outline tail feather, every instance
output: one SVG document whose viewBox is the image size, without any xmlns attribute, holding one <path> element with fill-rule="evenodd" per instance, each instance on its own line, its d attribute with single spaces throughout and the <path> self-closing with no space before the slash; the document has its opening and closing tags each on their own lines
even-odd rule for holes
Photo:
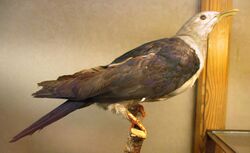
<svg viewBox="0 0 250 153">
<path fill-rule="evenodd" d="M 38 130 L 40 130 L 52 123 L 60 119 L 77 109 L 91 105 L 91 103 L 77 102 L 70 101 L 66 101 L 66 102 L 62 104 L 47 114 L 31 125 L 27 128 L 25 129 L 10 140 L 10 142 L 15 142 L 24 137 L 28 135 L 31 135 Z"/>
<path fill-rule="evenodd" d="M 54 86 L 57 82 L 57 80 L 48 80 L 50 81 L 45 81 L 38 83 L 38 86 Z"/>
<path fill-rule="evenodd" d="M 40 86 L 43 88 L 34 93 L 31 95 L 37 98 L 55 98 L 57 97 L 55 93 L 55 91 L 56 87 L 62 82 L 60 82 L 56 80 L 51 80 L 49 81 L 45 81 L 38 83 L 38 86 Z"/>
<path fill-rule="evenodd" d="M 55 95 L 53 88 L 43 87 L 43 88 L 36 92 L 32 94 L 33 97 L 38 98 L 59 98 L 56 96 Z"/>
</svg>

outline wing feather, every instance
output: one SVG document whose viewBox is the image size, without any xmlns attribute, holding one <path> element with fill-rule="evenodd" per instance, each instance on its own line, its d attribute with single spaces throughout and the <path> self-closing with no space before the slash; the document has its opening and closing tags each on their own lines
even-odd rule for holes
<svg viewBox="0 0 250 153">
<path fill-rule="evenodd" d="M 170 38 L 172 39 L 164 39 L 148 43 L 137 48 L 123 55 L 112 62 L 111 64 L 104 67 L 100 67 L 81 71 L 72 75 L 61 76 L 56 81 L 47 81 L 40 83 L 43 88 L 34 94 L 35 97 L 61 98 L 65 98 L 73 100 L 79 100 L 92 99 L 96 102 L 115 102 L 124 100 L 139 99 L 145 97 L 151 99 L 158 98 L 171 92 L 178 88 L 194 75 L 199 68 L 199 59 L 193 50 L 181 40 L 176 38 L 176 39 Z"/>
</svg>

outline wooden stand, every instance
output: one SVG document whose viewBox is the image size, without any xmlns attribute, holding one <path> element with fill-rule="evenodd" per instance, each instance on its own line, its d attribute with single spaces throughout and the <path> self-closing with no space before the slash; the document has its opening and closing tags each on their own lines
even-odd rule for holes
<svg viewBox="0 0 250 153">
<path fill-rule="evenodd" d="M 206 64 L 204 69 L 200 77 L 198 82 L 196 110 L 195 132 L 194 149 L 194 153 L 201 153 L 205 152 L 205 134 L 208 129 L 225 129 L 225 122 L 227 102 L 227 95 L 228 73 L 228 64 L 229 42 L 231 21 L 230 18 L 226 18 L 218 23 L 211 34 L 210 34 L 208 42 L 208 51 Z M 232 0 L 201 0 L 201 11 L 209 10 L 218 11 L 222 11 L 232 9 Z"/>
</svg>

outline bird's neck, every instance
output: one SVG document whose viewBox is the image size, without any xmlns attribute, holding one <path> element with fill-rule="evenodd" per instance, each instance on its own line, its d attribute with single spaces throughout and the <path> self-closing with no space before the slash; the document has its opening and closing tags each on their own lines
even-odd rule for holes
<svg viewBox="0 0 250 153">
<path fill-rule="evenodd" d="M 177 37 L 181 39 L 193 49 L 195 50 L 195 52 L 197 55 L 200 61 L 200 68 L 202 69 L 204 65 L 206 59 L 207 51 L 207 38 L 205 39 L 198 39 L 198 38 L 187 35 L 178 35 L 174 36 Z"/>
<path fill-rule="evenodd" d="M 209 34 L 212 29 L 212 27 L 206 28 L 197 28 L 197 26 L 190 26 L 190 24 L 185 24 L 176 34 L 177 37 L 179 37 L 185 41 L 186 39 L 197 45 L 201 52 L 204 58 L 206 57 L 207 49 L 207 39 Z"/>
</svg>

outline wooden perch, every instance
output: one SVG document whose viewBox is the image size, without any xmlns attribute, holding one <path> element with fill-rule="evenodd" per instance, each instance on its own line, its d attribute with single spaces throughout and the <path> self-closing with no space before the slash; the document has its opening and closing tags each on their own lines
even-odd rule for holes
<svg viewBox="0 0 250 153">
<path fill-rule="evenodd" d="M 129 130 L 127 142 L 126 146 L 124 150 L 124 153 L 140 153 L 143 142 L 145 139 L 146 138 L 141 138 L 136 136 L 132 134 L 130 130 Z M 135 105 L 129 108 L 129 111 L 136 117 L 142 119 L 144 115 L 145 114 L 141 114 L 141 110 L 140 110 L 142 107 L 142 105 L 138 105 L 140 104 L 136 105 Z M 136 126 L 132 127 L 136 130 L 141 131 L 139 127 Z"/>
</svg>

